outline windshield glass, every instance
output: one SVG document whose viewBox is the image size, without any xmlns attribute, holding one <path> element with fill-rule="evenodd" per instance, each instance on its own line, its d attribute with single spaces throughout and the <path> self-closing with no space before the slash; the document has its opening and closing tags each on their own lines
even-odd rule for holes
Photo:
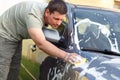
<svg viewBox="0 0 120 80">
<path fill-rule="evenodd" d="M 120 51 L 120 15 L 118 13 L 107 11 L 91 9 L 85 8 L 86 9 L 78 8 L 77 8 L 73 14 L 74 20 L 75 38 L 75 42 L 77 45 L 77 47 L 81 49 L 82 48 L 91 48 L 103 50 L 109 50 L 113 51 L 118 52 Z"/>
</svg>

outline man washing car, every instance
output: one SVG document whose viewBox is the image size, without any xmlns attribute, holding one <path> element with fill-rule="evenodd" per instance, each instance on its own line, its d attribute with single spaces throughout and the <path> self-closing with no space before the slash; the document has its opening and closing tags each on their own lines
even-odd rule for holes
<svg viewBox="0 0 120 80">
<path fill-rule="evenodd" d="M 62 50 L 58 48 L 46 40 L 44 35 L 42 29 L 45 25 L 51 25 L 53 29 L 54 27 L 55 29 L 59 26 L 66 15 L 67 11 L 67 8 L 65 2 L 61 0 L 51 0 L 47 6 L 46 3 L 30 2 L 22 2 L 18 4 L 17 4 L 9 9 L 4 13 L 0 16 L 0 55 L 0 80 L 17 80 L 19 71 L 21 56 L 22 39 L 27 39 L 31 38 L 34 41 L 38 48 L 42 50 L 47 53 L 47 54 L 52 56 L 61 58 L 67 62 L 73 63 L 76 61 L 80 61 L 81 59 L 81 57 L 75 53 L 69 53 Z M 79 57 L 79 59 L 76 58 Z"/>
</svg>

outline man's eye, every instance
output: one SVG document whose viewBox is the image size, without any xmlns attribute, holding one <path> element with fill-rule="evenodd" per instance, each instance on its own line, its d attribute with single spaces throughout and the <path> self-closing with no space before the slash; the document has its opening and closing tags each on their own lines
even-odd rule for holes
<svg viewBox="0 0 120 80">
<path fill-rule="evenodd" d="M 54 17 L 55 20 L 61 20 L 59 19 Z"/>
</svg>

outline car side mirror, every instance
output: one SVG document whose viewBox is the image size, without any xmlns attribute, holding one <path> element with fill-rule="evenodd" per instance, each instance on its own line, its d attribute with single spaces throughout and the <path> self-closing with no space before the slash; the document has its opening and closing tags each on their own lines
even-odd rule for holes
<svg viewBox="0 0 120 80">
<path fill-rule="evenodd" d="M 59 42 L 60 38 L 61 38 L 58 31 L 55 29 L 53 29 L 43 28 L 43 32 L 45 36 L 46 39 L 51 42 L 55 43 Z"/>
</svg>

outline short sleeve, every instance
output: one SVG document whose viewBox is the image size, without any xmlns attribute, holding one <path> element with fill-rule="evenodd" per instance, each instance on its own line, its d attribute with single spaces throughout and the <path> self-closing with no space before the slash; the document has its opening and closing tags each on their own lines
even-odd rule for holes
<svg viewBox="0 0 120 80">
<path fill-rule="evenodd" d="M 27 15 L 26 24 L 28 29 L 32 27 L 41 28 L 42 28 L 43 24 L 42 18 L 39 18 L 37 17 L 33 14 L 29 14 Z"/>
<path fill-rule="evenodd" d="M 25 14 L 27 15 L 25 16 L 26 18 L 25 17 L 26 21 L 25 19 L 26 23 L 27 28 L 35 27 L 40 28 L 44 27 L 43 26 L 43 12 L 40 7 L 39 4 L 32 4 L 29 8 L 27 12 Z"/>
</svg>

